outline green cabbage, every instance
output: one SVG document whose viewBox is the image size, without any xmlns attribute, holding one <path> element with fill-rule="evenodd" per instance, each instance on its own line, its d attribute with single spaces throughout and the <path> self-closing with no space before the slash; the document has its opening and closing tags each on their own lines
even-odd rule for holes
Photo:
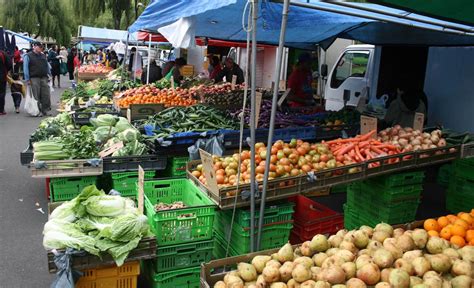
<svg viewBox="0 0 474 288">
<path fill-rule="evenodd" d="M 108 114 L 103 114 L 99 115 L 95 118 L 91 118 L 90 120 L 91 124 L 95 127 L 106 126 L 114 126 L 117 120 L 116 116 Z"/>
<path fill-rule="evenodd" d="M 91 254 L 99 256 L 99 250 L 95 246 L 95 240 L 91 237 L 82 233 L 83 232 L 72 230 L 68 232 L 64 231 L 52 230 L 45 233 L 43 240 L 43 246 L 47 249 L 64 249 L 70 247 L 79 250 L 83 249 Z"/>
<path fill-rule="evenodd" d="M 115 136 L 117 133 L 118 132 L 116 128 L 108 126 L 102 126 L 97 128 L 93 131 L 94 139 L 97 142 L 103 142 Z"/>
<path fill-rule="evenodd" d="M 96 246 L 102 251 L 107 251 L 114 259 L 118 267 L 119 266 L 123 265 L 125 260 L 128 256 L 129 252 L 137 247 L 140 241 L 140 236 L 128 242 L 121 242 L 113 241 L 107 238 L 101 239 L 96 242 Z"/>
<path fill-rule="evenodd" d="M 54 209 L 49 217 L 50 220 L 62 220 L 66 222 L 74 222 L 76 219 L 76 214 L 74 210 L 77 204 L 77 200 L 73 198 L 73 200 L 65 202 L 55 209 Z"/>
<path fill-rule="evenodd" d="M 147 218 L 146 216 L 142 215 L 137 216 L 136 214 L 126 214 L 116 218 L 111 225 L 105 228 L 99 235 L 110 239 L 114 241 L 128 242 L 136 238 L 146 234 L 149 228 Z"/>
<path fill-rule="evenodd" d="M 99 217 L 91 215 L 87 215 L 87 216 L 77 220 L 75 223 L 82 231 L 88 231 L 97 230 L 100 232 L 105 229 L 111 226 L 112 222 L 113 222 L 112 218 L 106 217 Z"/>
<path fill-rule="evenodd" d="M 81 204 L 86 207 L 86 211 L 90 214 L 96 216 L 102 216 L 113 217 L 118 216 L 124 213 L 125 209 L 125 201 L 123 197 L 117 196 L 106 195 L 104 196 L 91 196 Z"/>
<path fill-rule="evenodd" d="M 119 132 L 121 132 L 127 129 L 132 128 L 133 128 L 132 126 L 127 119 L 123 117 L 119 117 L 119 119 L 116 124 L 115 127 Z"/>
<path fill-rule="evenodd" d="M 131 128 L 124 130 L 124 131 L 117 134 L 116 137 L 120 140 L 124 142 L 132 142 L 137 140 L 140 135 L 139 131 L 133 128 Z"/>
</svg>

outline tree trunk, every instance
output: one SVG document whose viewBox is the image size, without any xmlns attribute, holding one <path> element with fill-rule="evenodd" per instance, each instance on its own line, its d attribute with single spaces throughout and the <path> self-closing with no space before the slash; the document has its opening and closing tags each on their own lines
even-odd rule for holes
<svg viewBox="0 0 474 288">
<path fill-rule="evenodd" d="M 121 19 L 121 15 L 114 15 L 114 29 L 119 30 L 120 30 Z"/>
</svg>

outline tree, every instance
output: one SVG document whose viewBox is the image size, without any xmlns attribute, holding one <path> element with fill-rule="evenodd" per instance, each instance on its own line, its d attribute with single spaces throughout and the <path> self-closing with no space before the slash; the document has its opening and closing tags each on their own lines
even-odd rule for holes
<svg viewBox="0 0 474 288">
<path fill-rule="evenodd" d="M 25 31 L 38 36 L 54 38 L 59 44 L 69 45 L 71 36 L 72 22 L 68 14 L 59 0 L 4 0 L 2 16 L 3 25 L 7 28 L 16 31 Z"/>
<path fill-rule="evenodd" d="M 72 0 L 73 2 L 74 11 L 77 11 L 77 15 L 81 22 L 82 23 L 86 23 L 92 21 L 98 17 L 106 11 L 106 9 L 111 11 L 112 16 L 113 20 L 113 29 L 121 29 L 122 17 L 125 16 L 127 25 L 130 18 L 130 11 L 132 7 L 131 2 L 133 0 L 105 0 L 101 1 L 95 0 Z"/>
</svg>

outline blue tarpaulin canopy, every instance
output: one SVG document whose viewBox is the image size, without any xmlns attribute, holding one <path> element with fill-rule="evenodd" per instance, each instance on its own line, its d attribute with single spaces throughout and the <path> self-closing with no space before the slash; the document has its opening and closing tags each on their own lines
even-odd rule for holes
<svg viewBox="0 0 474 288">
<path fill-rule="evenodd" d="M 394 44 L 434 46 L 455 46 L 474 45 L 474 37 L 470 35 L 462 35 L 453 31 L 441 31 L 444 23 L 450 23 L 410 13 L 411 18 L 429 19 L 435 24 L 427 24 L 411 20 L 407 20 L 396 17 L 344 7 L 338 7 L 332 4 L 319 2 L 315 2 L 311 5 L 322 8 L 329 7 L 336 7 L 342 12 L 356 12 L 360 17 L 345 15 L 339 13 L 316 10 L 302 7 L 290 6 L 285 45 L 290 47 L 313 48 L 317 43 L 326 46 L 338 37 L 356 40 L 371 44 L 390 45 Z M 192 17 L 196 36 L 216 39 L 236 41 L 246 41 L 247 34 L 242 27 L 242 18 L 247 1 L 243 0 L 224 0 L 218 1 L 206 0 L 160 0 L 151 3 L 134 23 L 129 28 L 130 32 L 145 30 L 155 31 L 184 17 Z M 257 40 L 261 43 L 277 45 L 281 20 L 282 4 L 272 2 L 265 0 L 259 2 Z M 361 7 L 369 7 L 404 15 L 405 11 L 389 8 L 374 4 L 360 4 Z M 374 15 L 382 20 L 373 20 Z M 426 30 L 428 29 L 437 29 L 440 31 Z M 411 27 L 404 24 L 414 25 Z"/>
</svg>

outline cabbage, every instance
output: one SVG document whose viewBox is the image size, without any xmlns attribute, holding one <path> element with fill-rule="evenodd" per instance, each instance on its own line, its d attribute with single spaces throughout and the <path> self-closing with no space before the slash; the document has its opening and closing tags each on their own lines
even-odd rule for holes
<svg viewBox="0 0 474 288">
<path fill-rule="evenodd" d="M 76 207 L 77 201 L 78 200 L 74 199 L 73 200 L 65 202 L 55 209 L 52 212 L 49 217 L 50 220 L 61 220 L 67 222 L 74 222 L 76 219 L 76 215 L 74 209 Z"/>
<path fill-rule="evenodd" d="M 127 119 L 123 117 L 119 117 L 119 119 L 116 124 L 115 127 L 119 132 L 121 132 L 127 129 L 132 128 L 133 128 L 132 126 Z"/>
<path fill-rule="evenodd" d="M 117 196 L 106 195 L 104 196 L 91 196 L 81 204 L 86 207 L 86 211 L 90 214 L 96 216 L 103 216 L 114 217 L 123 214 L 125 210 L 125 201 L 123 197 Z"/>
<path fill-rule="evenodd" d="M 122 266 L 125 260 L 128 256 L 129 252 L 137 247 L 140 241 L 140 236 L 128 242 L 121 242 L 113 241 L 107 238 L 101 239 L 96 242 L 96 246 L 102 251 L 106 251 L 113 257 L 115 261 L 117 266 Z"/>
<path fill-rule="evenodd" d="M 43 235 L 51 231 L 57 231 L 64 232 L 70 230 L 76 229 L 76 224 L 60 219 L 52 219 L 45 223 L 43 231 Z"/>
<path fill-rule="evenodd" d="M 118 139 L 124 142 L 132 142 L 137 140 L 140 134 L 139 131 L 133 128 L 131 128 L 124 130 L 125 131 L 119 133 L 116 135 Z"/>
<path fill-rule="evenodd" d="M 146 216 L 142 215 L 137 216 L 136 214 L 126 214 L 116 218 L 113 222 L 112 225 L 103 230 L 99 235 L 110 239 L 114 241 L 128 242 L 138 237 L 141 238 L 141 236 L 146 235 L 149 228 L 147 218 Z"/>
<path fill-rule="evenodd" d="M 72 230 L 68 232 L 64 231 L 51 230 L 45 233 L 43 240 L 43 245 L 45 249 L 58 249 L 73 248 L 78 250 L 82 249 L 94 255 L 100 256 L 99 255 L 100 250 L 95 247 L 95 239 L 78 231 Z"/>
<path fill-rule="evenodd" d="M 87 231 L 98 230 L 99 232 L 111 226 L 111 224 L 113 221 L 111 218 L 107 217 L 100 217 L 89 215 L 88 216 L 80 219 L 75 222 L 76 226 L 78 227 L 84 231 Z"/>
<path fill-rule="evenodd" d="M 97 128 L 93 131 L 94 139 L 97 142 L 102 142 L 114 136 L 118 132 L 116 128 L 108 126 L 102 126 Z"/>
<path fill-rule="evenodd" d="M 116 116 L 108 114 L 102 114 L 100 115 L 99 115 L 95 118 L 91 118 L 90 120 L 91 124 L 95 127 L 106 126 L 114 126 L 116 122 L 117 121 Z"/>
</svg>

